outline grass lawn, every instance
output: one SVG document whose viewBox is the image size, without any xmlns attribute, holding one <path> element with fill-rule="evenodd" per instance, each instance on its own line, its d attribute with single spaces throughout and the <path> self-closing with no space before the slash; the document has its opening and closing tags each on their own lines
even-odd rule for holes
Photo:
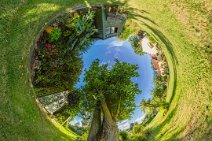
<svg viewBox="0 0 212 141">
<path fill-rule="evenodd" d="M 170 108 L 168 112 L 164 117 L 160 112 L 156 117 L 145 129 L 151 132 L 149 140 L 206 140 L 210 140 L 212 135 L 211 130 L 212 118 L 211 92 L 210 88 L 211 84 L 210 80 L 211 72 L 209 59 L 211 55 L 212 36 L 211 25 L 209 22 L 211 6 L 212 4 L 210 0 L 183 0 L 179 3 L 178 0 L 165 0 L 161 1 L 149 0 L 128 0 L 123 3 L 128 3 L 131 10 L 129 16 L 139 23 L 140 27 L 152 35 L 161 44 L 166 55 L 169 63 L 171 78 L 167 95 L 167 101 L 170 102 Z M 62 131 L 57 129 L 45 116 L 39 109 L 35 101 L 33 90 L 30 84 L 30 74 L 28 68 L 30 50 L 38 34 L 44 25 L 56 14 L 61 11 L 76 5 L 86 3 L 82 0 L 18 0 L 14 1 L 8 0 L 1 0 L 0 3 L 0 109 L 0 140 L 37 140 L 41 141 L 52 140 L 60 141 L 61 140 L 74 140 Z M 88 3 L 105 2 L 109 0 L 89 0 Z"/>
<path fill-rule="evenodd" d="M 131 1 L 130 3 L 131 7 L 138 9 L 142 9 L 144 13 L 140 12 L 143 17 L 135 16 L 135 20 L 140 24 L 142 28 L 151 33 L 161 44 L 168 60 L 171 73 L 171 78 L 167 95 L 167 101 L 171 103 L 170 108 L 166 116 L 161 113 L 145 128 L 150 130 L 151 134 L 149 140 L 181 140 L 212 140 L 211 127 L 211 107 L 210 86 L 211 84 L 209 80 L 211 75 L 209 58 L 210 54 L 209 47 L 211 47 L 212 37 L 209 21 L 210 16 L 208 10 L 212 3 L 209 4 L 209 1 L 204 4 L 200 0 L 192 1 L 184 1 L 178 2 L 174 0 L 167 1 L 143 0 L 138 0 L 138 3 Z"/>
</svg>

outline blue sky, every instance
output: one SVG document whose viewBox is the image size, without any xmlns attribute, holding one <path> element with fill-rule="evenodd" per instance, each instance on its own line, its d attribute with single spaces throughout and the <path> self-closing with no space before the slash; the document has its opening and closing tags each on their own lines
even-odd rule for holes
<svg viewBox="0 0 212 141">
<path fill-rule="evenodd" d="M 83 85 L 84 70 L 89 68 L 93 61 L 98 58 L 102 64 L 108 63 L 111 67 L 114 63 L 114 60 L 117 59 L 122 62 L 126 62 L 134 64 L 137 64 L 139 67 L 138 72 L 140 76 L 136 78 L 133 78 L 133 82 L 138 83 L 140 89 L 142 90 L 142 94 L 140 94 L 136 95 L 135 102 L 138 107 L 142 99 L 147 99 L 151 98 L 151 90 L 153 87 L 153 83 L 154 71 L 151 64 L 151 58 L 148 54 L 140 55 L 135 54 L 133 48 L 132 48 L 130 43 L 128 40 L 124 41 L 119 40 L 117 37 L 113 37 L 108 39 L 95 41 L 87 51 L 87 52 L 83 53 L 82 56 L 83 61 L 84 65 L 82 74 L 81 74 L 79 83 L 75 86 L 79 87 Z M 145 116 L 139 107 L 134 112 L 131 119 L 126 120 L 128 121 L 123 121 L 123 124 L 127 124 L 140 120 Z M 122 123 L 119 124 L 122 125 Z"/>
</svg>

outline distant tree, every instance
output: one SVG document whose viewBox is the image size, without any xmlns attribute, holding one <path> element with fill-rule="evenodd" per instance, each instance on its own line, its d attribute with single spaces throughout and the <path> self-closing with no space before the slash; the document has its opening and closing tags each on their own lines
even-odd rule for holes
<svg viewBox="0 0 212 141">
<path fill-rule="evenodd" d="M 163 77 L 161 76 L 156 76 L 155 75 L 154 80 L 155 89 L 153 89 L 152 93 L 154 97 L 163 98 L 163 95 L 166 87 L 164 81 L 163 82 Z"/>
<path fill-rule="evenodd" d="M 129 37 L 129 40 L 132 46 L 132 48 L 133 48 L 135 53 L 139 55 L 145 54 L 144 53 L 142 49 L 142 47 L 139 43 L 139 39 L 140 40 L 136 35 L 133 35 Z"/>
<path fill-rule="evenodd" d="M 133 126 L 133 130 L 132 130 L 134 134 L 141 133 L 143 130 L 143 126 L 138 124 L 136 124 Z"/>
<path fill-rule="evenodd" d="M 143 111 L 145 111 L 149 110 L 154 111 L 154 109 L 158 108 L 167 109 L 169 105 L 166 101 L 165 103 L 165 100 L 161 100 L 160 98 L 157 102 L 154 98 L 153 100 L 147 99 L 149 100 L 142 100 L 142 101 L 140 105 Z"/>
<path fill-rule="evenodd" d="M 131 123 L 130 126 L 130 130 L 132 130 L 135 124 L 136 123 Z"/>
<path fill-rule="evenodd" d="M 122 141 L 126 141 L 128 137 L 128 135 L 127 131 L 122 131 L 118 134 L 120 134 Z"/>
</svg>

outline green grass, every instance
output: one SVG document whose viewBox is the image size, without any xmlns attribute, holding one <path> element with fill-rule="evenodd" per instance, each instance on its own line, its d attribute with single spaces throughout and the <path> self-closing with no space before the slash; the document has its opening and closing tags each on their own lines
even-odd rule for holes
<svg viewBox="0 0 212 141">
<path fill-rule="evenodd" d="M 69 138 L 73 139 L 77 139 L 75 138 L 79 137 L 77 134 L 72 131 L 68 129 L 67 129 L 59 123 L 58 122 L 51 119 L 48 120 L 52 120 L 52 124 L 59 129 L 62 133 L 66 134 Z"/>
<path fill-rule="evenodd" d="M 212 135 L 211 130 L 211 114 L 212 104 L 210 96 L 211 92 L 210 88 L 211 84 L 210 80 L 211 72 L 209 59 L 211 50 L 212 39 L 209 21 L 210 16 L 209 13 L 211 3 L 207 0 L 203 4 L 202 0 L 184 0 L 180 2 L 176 0 L 166 0 L 162 1 L 148 0 L 128 0 L 131 11 L 129 16 L 135 20 L 139 25 L 156 39 L 161 44 L 168 61 L 171 75 L 170 78 L 169 88 L 167 92 L 167 101 L 170 102 L 170 108 L 168 112 L 164 117 L 160 112 L 156 117 L 146 128 L 151 133 L 148 140 L 210 140 Z M 40 140 L 38 141 L 54 140 L 58 141 L 72 139 L 62 131 L 57 129 L 44 115 L 39 109 L 36 104 L 33 91 L 29 81 L 30 75 L 28 67 L 29 61 L 30 50 L 42 27 L 55 15 L 59 12 L 78 4 L 83 4 L 84 0 L 18 0 L 14 1 L 6 0 L 1 0 L 0 3 L 0 109 L 0 140 Z M 88 3 L 100 2 L 104 2 L 108 0 L 93 0 Z"/>
<path fill-rule="evenodd" d="M 136 21 L 140 23 L 141 27 L 147 31 L 158 40 L 158 41 L 162 46 L 168 61 L 171 75 L 168 92 L 167 93 L 167 101 L 170 102 L 170 108 L 166 116 L 161 113 L 159 113 L 153 121 L 146 127 L 151 133 L 149 140 L 207 140 L 211 139 L 211 116 L 211 105 L 210 88 L 209 90 L 210 83 L 209 79 L 211 74 L 209 62 L 209 54 L 206 53 L 207 46 L 211 43 L 211 33 L 209 36 L 209 14 L 206 10 L 208 5 L 204 5 L 201 1 L 196 1 L 192 3 L 189 1 L 183 1 L 180 3 L 176 1 L 169 1 L 139 0 L 138 3 L 131 2 L 132 7 L 146 11 L 140 14 L 149 18 L 143 19 L 135 16 Z M 187 10 L 188 17 L 186 20 L 184 14 Z M 193 28 L 200 29 L 198 30 L 193 30 Z M 177 8 L 181 6 L 181 10 Z M 202 19 L 205 23 L 203 25 Z"/>
<path fill-rule="evenodd" d="M 37 36 L 44 25 L 55 15 L 59 12 L 77 4 L 82 4 L 84 1 L 67 1 L 59 2 L 55 0 L 48 1 L 36 0 L 27 1 L 17 0 L 18 1 L 1 0 L 0 5 L 0 77 L 0 105 L 1 109 L 0 114 L 0 140 L 6 141 L 17 140 L 37 140 L 41 141 L 50 140 L 64 140 L 68 139 L 72 140 L 70 137 L 61 132 L 47 120 L 43 114 L 39 109 L 36 104 L 33 91 L 29 79 L 30 79 L 30 75 L 28 67 L 30 55 L 30 50 Z"/>
</svg>

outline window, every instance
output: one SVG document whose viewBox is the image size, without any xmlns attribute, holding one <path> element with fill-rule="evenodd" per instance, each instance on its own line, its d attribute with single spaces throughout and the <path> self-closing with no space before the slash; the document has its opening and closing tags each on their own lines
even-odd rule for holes
<svg viewBox="0 0 212 141">
<path fill-rule="evenodd" d="M 107 36 L 109 34 L 113 34 L 118 32 L 118 28 L 116 27 L 108 27 L 107 26 L 106 31 Z"/>
<path fill-rule="evenodd" d="M 115 27 L 111 27 L 111 34 L 115 33 Z"/>
<path fill-rule="evenodd" d="M 106 29 L 106 33 L 107 35 L 110 34 L 110 27 L 107 27 Z"/>
</svg>

